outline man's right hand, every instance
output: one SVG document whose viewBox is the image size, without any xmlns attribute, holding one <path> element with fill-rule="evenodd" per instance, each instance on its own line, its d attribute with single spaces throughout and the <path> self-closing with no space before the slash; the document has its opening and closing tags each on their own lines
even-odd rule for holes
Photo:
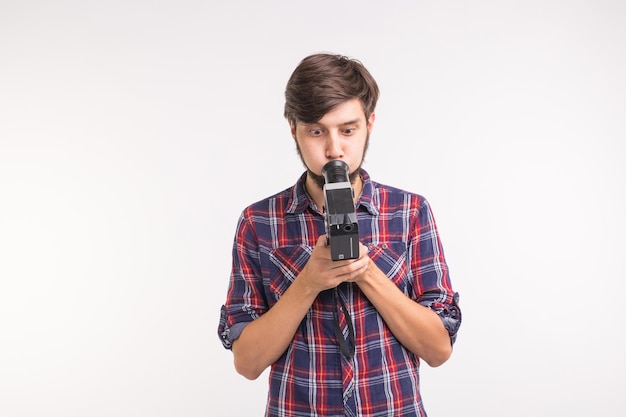
<svg viewBox="0 0 626 417">
<path fill-rule="evenodd" d="M 359 276 L 367 269 L 369 262 L 369 258 L 366 251 L 362 250 L 358 259 L 353 259 L 337 261 L 332 260 L 330 248 L 327 244 L 327 240 L 326 235 L 321 235 L 318 239 L 308 262 L 297 278 L 301 280 L 303 285 L 318 293 L 325 290 L 333 288 L 344 282 L 352 282 L 357 280 Z M 361 250 L 365 247 L 361 245 Z"/>
</svg>

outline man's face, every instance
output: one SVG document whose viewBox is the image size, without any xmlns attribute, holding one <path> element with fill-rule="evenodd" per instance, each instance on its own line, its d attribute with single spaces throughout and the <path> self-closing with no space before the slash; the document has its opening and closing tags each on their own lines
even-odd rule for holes
<svg viewBox="0 0 626 417">
<path fill-rule="evenodd" d="M 357 176 L 365 155 L 370 134 L 375 117 L 373 113 L 367 121 L 362 106 L 358 99 L 352 99 L 341 104 L 324 115 L 317 123 L 309 124 L 298 122 L 295 128 L 291 126 L 292 134 L 296 141 L 298 152 L 310 176 L 319 187 L 323 188 L 324 180 L 322 174 L 322 167 L 331 160 L 341 160 L 348 164 L 352 182 Z"/>
</svg>

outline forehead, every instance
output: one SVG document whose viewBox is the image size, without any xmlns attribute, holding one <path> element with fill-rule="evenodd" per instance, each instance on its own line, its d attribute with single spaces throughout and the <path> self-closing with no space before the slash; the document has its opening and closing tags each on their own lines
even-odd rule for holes
<svg viewBox="0 0 626 417">
<path fill-rule="evenodd" d="M 308 124 L 311 125 L 317 125 L 332 126 L 364 122 L 365 118 L 364 109 L 359 99 L 352 99 L 339 104 L 328 112 L 316 123 Z"/>
</svg>

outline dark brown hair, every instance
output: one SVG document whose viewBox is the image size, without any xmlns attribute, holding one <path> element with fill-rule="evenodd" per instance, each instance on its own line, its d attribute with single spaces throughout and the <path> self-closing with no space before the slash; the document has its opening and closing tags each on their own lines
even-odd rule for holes
<svg viewBox="0 0 626 417">
<path fill-rule="evenodd" d="M 324 54 L 314 54 L 303 59 L 296 68 L 289 79 L 285 92 L 285 104 L 284 117 L 295 126 L 298 121 L 305 123 L 316 123 L 327 113 L 335 107 L 350 99 L 360 99 L 367 120 L 373 114 L 379 95 L 379 91 L 376 81 L 362 63 L 357 60 L 340 55 Z"/>
</svg>

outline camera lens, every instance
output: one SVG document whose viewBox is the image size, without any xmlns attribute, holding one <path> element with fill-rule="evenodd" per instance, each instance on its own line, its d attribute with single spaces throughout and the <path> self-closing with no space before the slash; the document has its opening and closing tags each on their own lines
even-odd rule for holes
<svg viewBox="0 0 626 417">
<path fill-rule="evenodd" d="M 340 160 L 334 160 L 325 164 L 322 169 L 322 173 L 325 179 L 326 183 L 349 182 L 349 169 L 348 165 L 344 162 Z"/>
</svg>

